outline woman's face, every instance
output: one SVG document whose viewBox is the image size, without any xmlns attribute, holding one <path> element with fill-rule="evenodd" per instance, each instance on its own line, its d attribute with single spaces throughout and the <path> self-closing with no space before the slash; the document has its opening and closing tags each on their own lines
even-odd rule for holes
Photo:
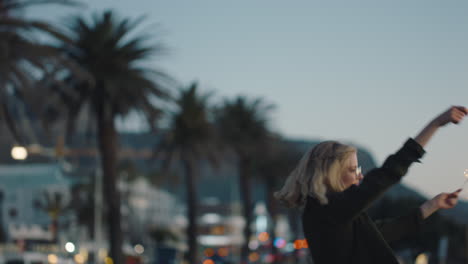
<svg viewBox="0 0 468 264">
<path fill-rule="evenodd" d="M 355 152 L 350 155 L 349 156 L 345 162 L 345 165 L 344 170 L 342 173 L 342 181 L 345 187 L 345 189 L 347 189 L 353 185 L 359 185 L 359 183 L 363 178 L 363 176 L 358 165 L 357 153 Z"/>
</svg>

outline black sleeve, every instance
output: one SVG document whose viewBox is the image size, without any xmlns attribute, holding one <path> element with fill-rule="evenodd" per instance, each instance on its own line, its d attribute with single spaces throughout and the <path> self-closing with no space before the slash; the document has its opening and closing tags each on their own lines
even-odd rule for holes
<svg viewBox="0 0 468 264">
<path fill-rule="evenodd" d="M 419 207 L 412 210 L 409 214 L 398 217 L 397 218 L 380 220 L 376 220 L 375 223 L 376 226 L 384 237 L 387 242 L 397 241 L 405 236 L 415 232 L 419 231 L 421 227 L 423 222 L 423 218 L 422 213 Z"/>
<path fill-rule="evenodd" d="M 364 211 L 390 187 L 401 179 L 407 172 L 410 165 L 414 162 L 419 162 L 419 159 L 424 155 L 425 151 L 417 142 L 410 138 L 406 142 L 396 153 L 388 157 L 380 168 L 373 169 L 366 174 L 360 186 L 353 186 L 342 192 L 333 193 L 328 195 L 329 203 L 324 207 L 333 222 L 347 222 L 352 220 L 357 216 Z"/>
</svg>

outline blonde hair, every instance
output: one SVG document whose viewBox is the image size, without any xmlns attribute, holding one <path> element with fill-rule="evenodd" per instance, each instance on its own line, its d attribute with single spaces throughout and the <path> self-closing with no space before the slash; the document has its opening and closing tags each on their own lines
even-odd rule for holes
<svg viewBox="0 0 468 264">
<path fill-rule="evenodd" d="M 336 141 L 323 141 L 305 153 L 294 170 L 289 175 L 282 189 L 274 194 L 276 199 L 289 207 L 302 207 L 309 195 L 314 197 L 322 204 L 328 204 L 327 192 L 340 192 L 345 189 L 341 177 L 347 158 L 353 153 L 357 153 L 354 147 L 340 143 Z"/>
</svg>

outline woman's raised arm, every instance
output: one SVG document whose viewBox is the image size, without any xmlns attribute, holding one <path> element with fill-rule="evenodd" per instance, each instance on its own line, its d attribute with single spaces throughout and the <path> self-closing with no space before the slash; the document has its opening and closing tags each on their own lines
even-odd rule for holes
<svg viewBox="0 0 468 264">
<path fill-rule="evenodd" d="M 450 123 L 458 124 L 468 113 L 468 109 L 462 106 L 452 106 L 447 110 L 436 117 L 430 122 L 429 122 L 427 126 L 423 128 L 419 134 L 413 139 L 417 142 L 423 147 L 425 147 L 431 138 L 438 128 Z"/>
</svg>

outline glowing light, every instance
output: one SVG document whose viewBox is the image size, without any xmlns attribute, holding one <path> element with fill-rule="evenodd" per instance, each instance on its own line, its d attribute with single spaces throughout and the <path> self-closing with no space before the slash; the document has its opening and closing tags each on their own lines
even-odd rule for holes
<svg viewBox="0 0 468 264">
<path fill-rule="evenodd" d="M 215 264 L 215 262 L 211 259 L 207 259 L 203 261 L 203 264 Z"/>
<path fill-rule="evenodd" d="M 229 254 L 229 249 L 224 247 L 220 248 L 218 250 L 218 255 L 221 257 L 227 257 Z"/>
<path fill-rule="evenodd" d="M 28 154 L 27 149 L 25 147 L 19 146 L 14 146 L 11 150 L 11 156 L 16 160 L 25 160 L 27 158 Z"/>
<path fill-rule="evenodd" d="M 266 242 L 269 238 L 269 234 L 266 232 L 261 232 L 258 236 L 259 241 L 264 242 Z"/>
<path fill-rule="evenodd" d="M 215 253 L 214 249 L 210 248 L 206 248 L 208 249 L 205 249 L 204 253 L 206 257 L 213 257 Z"/>
<path fill-rule="evenodd" d="M 260 257 L 258 253 L 257 252 L 253 252 L 251 253 L 250 253 L 248 257 L 251 262 L 255 262 L 259 260 Z"/>
<path fill-rule="evenodd" d="M 256 250 L 259 246 L 259 244 L 257 240 L 253 240 L 249 242 L 248 246 L 250 250 Z"/>
<path fill-rule="evenodd" d="M 144 252 L 144 247 L 140 244 L 138 244 L 134 246 L 134 251 L 138 254 L 143 254 Z"/>
<path fill-rule="evenodd" d="M 277 248 L 284 248 L 286 245 L 286 241 L 282 238 L 276 238 L 274 242 L 274 246 Z"/>
<path fill-rule="evenodd" d="M 307 239 L 299 239 L 294 241 L 294 248 L 297 250 L 305 248 L 308 248 L 308 244 L 306 240 Z"/>
<path fill-rule="evenodd" d="M 81 264 L 85 262 L 85 259 L 83 255 L 82 254 L 78 254 L 74 256 L 75 263 L 76 262 L 79 264 Z"/>
<path fill-rule="evenodd" d="M 47 258 L 48 258 L 48 262 L 52 264 L 54 264 L 58 262 L 58 257 L 54 254 L 49 254 Z"/>
<path fill-rule="evenodd" d="M 468 169 L 465 169 L 464 172 L 464 176 L 466 180 L 464 182 L 460 189 L 464 189 L 465 186 L 468 181 Z"/>
<path fill-rule="evenodd" d="M 418 255 L 416 259 L 415 264 L 427 264 L 428 262 L 428 256 L 426 254 L 422 253 Z"/>
<path fill-rule="evenodd" d="M 113 262 L 112 258 L 108 257 L 106 257 L 105 260 L 105 264 L 113 264 Z"/>
<path fill-rule="evenodd" d="M 295 240 L 294 243 L 294 249 L 298 250 L 302 248 L 302 245 L 300 240 Z"/>
<path fill-rule="evenodd" d="M 71 242 L 67 242 L 65 245 L 65 250 L 69 253 L 73 253 L 75 250 L 75 245 Z"/>
</svg>

